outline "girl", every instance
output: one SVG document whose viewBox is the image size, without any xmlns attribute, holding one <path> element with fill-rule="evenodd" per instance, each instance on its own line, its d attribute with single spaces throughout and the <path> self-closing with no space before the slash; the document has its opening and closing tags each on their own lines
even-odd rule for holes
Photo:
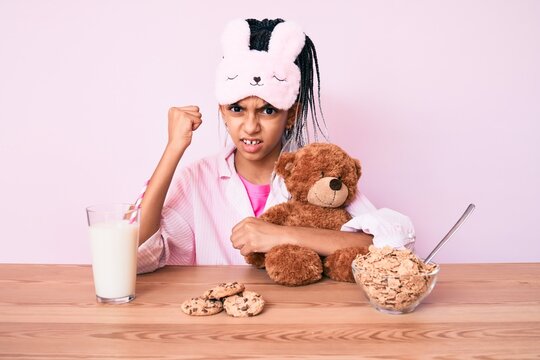
<svg viewBox="0 0 540 360">
<path fill-rule="evenodd" d="M 388 244 L 403 247 L 414 240 L 414 231 L 408 217 L 387 209 L 377 210 L 359 191 L 356 199 L 347 209 L 353 217 L 340 231 L 274 225 L 256 218 L 266 209 L 287 200 L 288 195 L 281 179 L 272 176 L 274 164 L 283 149 L 294 150 L 309 142 L 308 123 L 315 131 L 320 130 L 319 120 L 314 92 L 315 73 L 319 90 L 319 69 L 314 45 L 296 24 L 278 19 L 261 21 L 249 19 L 233 21 L 227 26 L 222 38 L 224 56 L 219 65 L 216 77 L 216 91 L 220 112 L 232 143 L 217 155 L 206 158 L 181 170 L 171 187 L 174 173 L 195 132 L 203 122 L 198 106 L 172 107 L 168 114 L 168 142 L 162 157 L 149 183 L 141 205 L 138 273 L 149 272 L 168 264 L 189 265 L 245 264 L 244 255 L 254 252 L 266 252 L 274 246 L 286 243 L 305 246 L 324 256 L 344 247 Z"/>
</svg>

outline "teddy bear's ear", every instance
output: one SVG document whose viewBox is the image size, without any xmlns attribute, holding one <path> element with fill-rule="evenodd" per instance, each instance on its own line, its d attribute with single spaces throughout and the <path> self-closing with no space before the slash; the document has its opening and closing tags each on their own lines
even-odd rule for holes
<svg viewBox="0 0 540 360">
<path fill-rule="evenodd" d="M 356 173 L 358 180 L 361 176 L 361 165 L 359 160 L 358 159 L 354 159 Z"/>
<path fill-rule="evenodd" d="M 284 178 L 290 175 L 291 170 L 293 166 L 295 158 L 295 153 L 282 153 L 276 163 L 275 168 L 275 172 L 280 176 Z"/>
</svg>

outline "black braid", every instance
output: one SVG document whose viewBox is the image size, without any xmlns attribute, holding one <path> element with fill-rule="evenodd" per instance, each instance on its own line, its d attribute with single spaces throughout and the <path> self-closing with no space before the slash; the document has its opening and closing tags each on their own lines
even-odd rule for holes
<svg viewBox="0 0 540 360">
<path fill-rule="evenodd" d="M 320 99 L 320 75 L 317 54 L 312 40 L 306 35 L 306 39 L 304 47 L 295 62 L 299 66 L 301 73 L 301 79 L 299 95 L 297 100 L 301 106 L 301 109 L 296 124 L 297 130 L 295 140 L 300 148 L 309 142 L 309 134 L 306 133 L 307 129 L 307 122 L 310 111 L 312 115 L 311 119 L 316 142 L 318 140 L 317 133 L 318 129 L 324 136 L 324 132 L 321 128 L 318 120 L 316 100 L 318 104 L 318 109 L 325 125 Z M 317 79 L 317 99 L 315 99 L 314 92 L 314 78 L 316 73 Z M 315 73 L 314 72 L 313 65 L 315 65 Z"/>
<path fill-rule="evenodd" d="M 299 104 L 298 117 L 295 122 L 293 130 L 285 132 L 285 137 L 286 141 L 293 140 L 297 148 L 301 148 L 311 141 L 308 128 L 308 119 L 311 113 L 311 124 L 314 134 L 315 141 L 318 141 L 318 133 L 320 133 L 326 138 L 325 131 L 320 127 L 318 115 L 319 112 L 325 126 L 320 99 L 320 75 L 318 61 L 315 47 L 311 39 L 306 34 L 305 45 L 295 61 L 295 64 L 299 67 L 301 75 L 299 94 L 297 100 Z M 267 19 L 261 20 L 251 19 L 247 19 L 251 31 L 250 46 L 250 50 L 268 51 L 268 45 L 272 32 L 276 25 L 285 21 L 279 18 L 277 19 Z M 315 100 L 314 87 L 314 78 L 316 74 L 317 80 L 317 97 Z"/>
<path fill-rule="evenodd" d="M 263 19 L 265 20 L 247 19 L 247 21 L 250 27 L 251 36 L 250 37 L 250 50 L 268 51 L 268 47 L 271 34 L 276 25 L 284 21 L 285 20 L 277 18 L 279 19 Z"/>
</svg>

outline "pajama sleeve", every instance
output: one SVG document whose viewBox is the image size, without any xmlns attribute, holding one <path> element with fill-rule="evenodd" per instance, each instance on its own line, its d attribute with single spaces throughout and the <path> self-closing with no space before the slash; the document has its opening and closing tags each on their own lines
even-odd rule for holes
<svg viewBox="0 0 540 360">
<path fill-rule="evenodd" d="M 161 234 L 161 228 L 141 245 L 138 247 L 137 264 L 137 274 L 152 272 L 159 268 L 164 266 L 168 257 L 169 250 Z"/>
<path fill-rule="evenodd" d="M 358 193 L 357 197 L 347 208 L 348 212 L 352 215 L 352 219 L 343 225 L 341 230 L 350 232 L 361 231 L 373 235 L 373 242 L 374 246 L 379 247 L 390 246 L 396 248 L 413 248 L 415 240 L 415 231 L 411 220 L 406 216 L 396 211 L 386 208 L 376 209 L 373 205 L 362 193 Z"/>
<path fill-rule="evenodd" d="M 191 184 L 191 177 L 189 171 L 182 171 L 179 177 L 174 180 L 166 199 L 161 216 L 160 228 L 147 240 L 138 248 L 137 269 L 137 273 L 145 273 L 154 271 L 168 264 L 181 265 L 194 265 L 196 256 L 195 241 L 192 222 L 193 214 L 192 198 L 188 190 Z"/>
</svg>

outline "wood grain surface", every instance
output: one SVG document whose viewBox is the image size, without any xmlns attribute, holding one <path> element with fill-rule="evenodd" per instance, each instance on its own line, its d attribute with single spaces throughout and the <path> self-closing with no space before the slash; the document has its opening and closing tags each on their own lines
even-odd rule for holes
<svg viewBox="0 0 540 360">
<path fill-rule="evenodd" d="M 523 264 L 442 264 L 437 285 L 430 296 L 412 313 L 404 315 L 389 315 L 378 312 L 369 305 L 357 285 L 326 280 L 308 286 L 293 288 L 276 285 L 269 280 L 264 271 L 245 266 L 215 267 L 167 267 L 150 274 L 140 275 L 137 280 L 137 298 L 131 303 L 120 305 L 96 304 L 90 267 L 81 265 L 22 265 L 0 264 L 0 359 L 269 359 L 505 359 L 540 359 L 540 263 Z M 201 294 L 219 282 L 238 281 L 246 283 L 246 288 L 260 293 L 268 303 L 261 315 L 249 318 L 232 318 L 223 313 L 207 317 L 190 317 L 180 311 L 181 301 Z"/>
</svg>

